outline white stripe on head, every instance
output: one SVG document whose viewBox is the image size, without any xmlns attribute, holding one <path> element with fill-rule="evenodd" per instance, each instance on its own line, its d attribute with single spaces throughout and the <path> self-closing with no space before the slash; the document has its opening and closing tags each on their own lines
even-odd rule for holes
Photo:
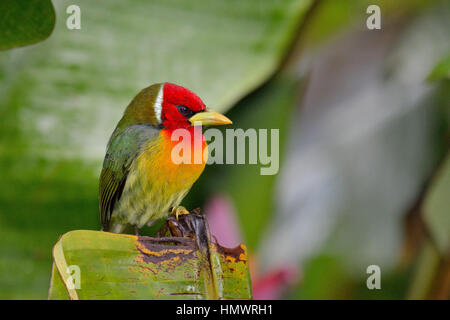
<svg viewBox="0 0 450 320">
<path fill-rule="evenodd" d="M 159 124 L 163 123 L 162 122 L 161 116 L 162 112 L 163 94 L 164 84 L 161 84 L 160 88 L 156 97 L 154 105 L 154 110 L 156 118 Z"/>
</svg>

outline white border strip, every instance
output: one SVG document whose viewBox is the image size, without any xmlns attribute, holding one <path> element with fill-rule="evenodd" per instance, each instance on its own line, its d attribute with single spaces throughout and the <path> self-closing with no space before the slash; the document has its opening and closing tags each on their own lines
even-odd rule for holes
<svg viewBox="0 0 450 320">
<path fill-rule="evenodd" d="M 162 110 L 163 96 L 163 92 L 164 84 L 161 84 L 161 86 L 158 92 L 158 94 L 155 100 L 154 106 L 154 110 L 156 118 L 159 124 L 163 123 L 162 122 L 161 116 Z"/>
</svg>

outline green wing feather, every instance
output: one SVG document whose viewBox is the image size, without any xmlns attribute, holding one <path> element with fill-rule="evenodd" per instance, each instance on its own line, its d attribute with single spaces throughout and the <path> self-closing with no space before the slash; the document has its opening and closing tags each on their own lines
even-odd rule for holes
<svg viewBox="0 0 450 320">
<path fill-rule="evenodd" d="M 149 141 L 158 137 L 160 130 L 154 126 L 148 125 L 141 124 L 130 126 L 118 133 L 118 128 L 113 134 L 109 142 L 100 177 L 99 192 L 99 205 L 102 228 L 105 232 L 108 230 L 114 206 L 121 197 L 126 181 L 132 163 L 144 149 L 146 145 Z"/>
</svg>

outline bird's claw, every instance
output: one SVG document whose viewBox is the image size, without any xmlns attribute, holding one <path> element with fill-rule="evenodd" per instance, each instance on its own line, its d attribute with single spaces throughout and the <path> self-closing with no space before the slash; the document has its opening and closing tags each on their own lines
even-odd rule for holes
<svg viewBox="0 0 450 320">
<path fill-rule="evenodd" d="M 178 216 L 181 215 L 186 215 L 191 213 L 188 210 L 182 206 L 177 206 L 172 209 L 172 215 L 174 215 L 178 221 Z"/>
</svg>

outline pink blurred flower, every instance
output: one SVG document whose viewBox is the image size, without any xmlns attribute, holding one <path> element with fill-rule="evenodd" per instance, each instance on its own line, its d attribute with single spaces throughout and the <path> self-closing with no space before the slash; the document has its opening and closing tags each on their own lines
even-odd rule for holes
<svg viewBox="0 0 450 320">
<path fill-rule="evenodd" d="M 298 279 L 298 271 L 296 267 L 290 266 L 280 266 L 280 267 L 271 271 L 265 273 L 260 276 L 256 273 L 251 271 L 252 280 L 252 284 L 253 298 L 256 300 L 274 300 L 281 299 L 288 289 L 297 283 Z"/>
<path fill-rule="evenodd" d="M 216 238 L 218 243 L 225 247 L 232 248 L 237 246 L 242 242 L 241 231 L 236 216 L 234 207 L 230 199 L 223 195 L 216 195 L 205 205 L 205 212 L 210 230 L 211 234 Z"/>
<path fill-rule="evenodd" d="M 238 219 L 233 205 L 231 199 L 224 195 L 217 195 L 212 197 L 205 207 L 205 212 L 211 233 L 216 239 L 219 244 L 225 247 L 233 248 L 243 242 L 243 238 L 241 230 L 238 223 Z M 293 286 L 297 283 L 299 273 L 296 266 L 284 265 L 269 271 L 262 274 L 258 272 L 258 267 L 255 256 L 249 253 L 250 258 L 249 261 L 253 295 L 255 300 L 266 299 L 270 300 L 281 299 L 289 287 Z"/>
</svg>

